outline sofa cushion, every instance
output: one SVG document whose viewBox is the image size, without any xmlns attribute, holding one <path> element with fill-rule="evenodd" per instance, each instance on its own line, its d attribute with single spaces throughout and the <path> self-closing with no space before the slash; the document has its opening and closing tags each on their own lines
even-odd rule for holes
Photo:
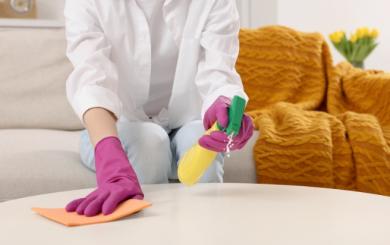
<svg viewBox="0 0 390 245">
<path fill-rule="evenodd" d="M 64 30 L 61 28 L 56 29 L 22 28 L 0 28 L 0 123 L 0 128 L 41 128 L 71 130 L 81 129 L 82 125 L 71 108 L 66 98 L 66 93 L 65 86 L 66 80 L 72 69 L 72 66 L 65 56 L 66 44 Z"/>
<path fill-rule="evenodd" d="M 225 157 L 224 172 L 224 182 L 231 183 L 257 183 L 256 166 L 253 157 L 253 150 L 256 143 L 259 137 L 259 131 L 255 131 L 252 138 L 248 142 L 242 150 L 232 152 L 230 158 Z"/>
<path fill-rule="evenodd" d="M 77 153 L 66 151 L 37 151 L 35 152 L 28 152 L 12 155 L 7 155 L 0 160 L 1 177 L 0 192 L 0 202 L 12 199 L 28 196 L 54 192 L 86 188 L 91 188 L 95 186 L 95 180 L 94 173 L 83 167 L 79 162 L 79 157 Z"/>
<path fill-rule="evenodd" d="M 90 188 L 95 186 L 95 176 L 93 172 L 84 167 L 81 163 L 78 151 L 79 145 L 79 132 L 74 132 L 51 130 L 41 130 L 16 129 L 12 130 L 0 130 L 0 201 L 18 198 L 45 193 L 85 188 Z"/>
</svg>

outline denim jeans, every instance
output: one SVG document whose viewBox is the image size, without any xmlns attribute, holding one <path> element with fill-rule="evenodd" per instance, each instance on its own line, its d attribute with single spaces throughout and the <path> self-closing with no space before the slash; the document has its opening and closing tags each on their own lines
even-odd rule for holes
<svg viewBox="0 0 390 245">
<path fill-rule="evenodd" d="M 202 122 L 200 120 L 189 122 L 179 129 L 175 129 L 168 133 L 160 125 L 150 122 L 139 122 L 117 121 L 118 135 L 129 160 L 137 175 L 141 184 L 150 184 L 167 183 L 171 180 L 177 180 L 177 169 L 179 160 L 198 140 L 205 132 Z M 222 153 L 220 153 L 199 182 L 206 183 L 223 183 L 223 171 L 224 157 Z M 94 148 L 90 141 L 87 130 L 84 130 L 81 135 L 81 143 L 80 145 L 81 159 L 84 165 L 95 172 Z"/>
</svg>

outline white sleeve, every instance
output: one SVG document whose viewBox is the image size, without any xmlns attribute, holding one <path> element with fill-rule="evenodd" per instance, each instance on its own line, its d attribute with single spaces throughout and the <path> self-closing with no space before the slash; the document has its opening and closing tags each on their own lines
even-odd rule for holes
<svg viewBox="0 0 390 245">
<path fill-rule="evenodd" d="M 83 123 L 83 115 L 89 109 L 99 107 L 109 110 L 119 119 L 122 109 L 122 104 L 117 94 L 118 80 L 118 73 L 115 64 L 110 60 L 111 52 L 111 45 L 107 40 L 97 18 L 97 10 L 95 4 L 90 0 L 66 0 L 64 13 L 66 26 L 67 52 L 67 56 L 75 68 L 67 80 L 66 87 L 67 98 L 78 116 Z"/>
<path fill-rule="evenodd" d="M 248 97 L 244 91 L 241 79 L 235 68 L 236 63 L 239 51 L 239 33 L 240 27 L 239 16 L 235 0 L 216 0 L 211 10 L 202 33 L 200 42 L 203 49 L 199 63 L 196 79 L 196 84 L 203 99 L 202 112 L 202 119 L 206 111 L 217 98 L 222 95 L 231 98 L 237 95 L 242 97 L 248 102 Z"/>
</svg>

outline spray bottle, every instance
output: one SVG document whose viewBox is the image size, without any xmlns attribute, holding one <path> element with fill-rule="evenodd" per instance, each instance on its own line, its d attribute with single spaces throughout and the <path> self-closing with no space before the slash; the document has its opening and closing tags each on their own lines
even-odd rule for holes
<svg viewBox="0 0 390 245">
<path fill-rule="evenodd" d="M 197 143 L 183 156 L 179 163 L 178 174 L 179 180 L 184 184 L 189 186 L 196 184 L 203 175 L 208 168 L 214 161 L 218 153 L 204 148 Z M 246 100 L 238 96 L 235 96 L 232 101 L 231 105 L 229 108 L 229 123 L 226 129 L 222 128 L 218 123 L 215 123 L 209 130 L 205 132 L 205 135 L 210 135 L 211 132 L 216 131 L 224 131 L 229 137 L 229 142 L 227 145 L 227 152 L 229 155 L 229 147 L 231 146 L 231 142 L 234 136 L 235 136 L 239 133 L 246 104 Z"/>
</svg>

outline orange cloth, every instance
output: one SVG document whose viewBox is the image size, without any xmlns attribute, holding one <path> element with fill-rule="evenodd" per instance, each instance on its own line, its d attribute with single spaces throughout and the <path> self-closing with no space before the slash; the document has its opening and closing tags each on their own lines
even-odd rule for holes
<svg viewBox="0 0 390 245">
<path fill-rule="evenodd" d="M 376 71 L 366 71 L 354 68 L 348 63 L 343 63 L 334 67 L 328 45 L 319 33 L 304 33 L 280 26 L 272 26 L 259 29 L 242 29 L 240 33 L 240 52 L 236 68 L 242 77 L 245 89 L 250 98 L 247 111 L 253 117 L 256 128 L 261 132 L 254 149 L 258 183 L 288 184 L 327 187 L 362 191 L 386 195 L 390 195 L 390 74 Z"/>
<path fill-rule="evenodd" d="M 152 205 L 148 202 L 141 200 L 130 199 L 126 201 L 119 205 L 117 209 L 112 214 L 108 215 L 99 214 L 99 215 L 91 217 L 87 217 L 83 215 L 79 215 L 75 212 L 69 213 L 63 208 L 32 208 L 33 211 L 53 221 L 57 222 L 66 226 L 79 226 L 84 225 L 101 223 L 113 221 L 120 219 L 124 217 L 129 216 Z"/>
</svg>

